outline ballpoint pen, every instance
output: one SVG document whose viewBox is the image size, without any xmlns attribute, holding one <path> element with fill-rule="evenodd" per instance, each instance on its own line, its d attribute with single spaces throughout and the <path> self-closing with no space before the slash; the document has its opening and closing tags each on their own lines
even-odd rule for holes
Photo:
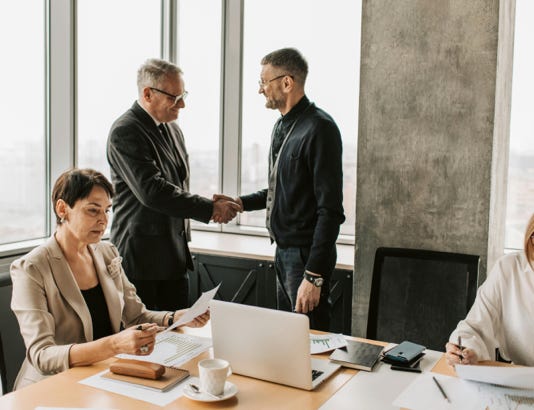
<svg viewBox="0 0 534 410">
<path fill-rule="evenodd" d="M 464 349 L 464 347 L 462 345 L 462 341 L 461 336 L 458 336 L 457 345 L 458 348 L 463 351 Z M 463 357 L 461 354 L 459 356 L 458 354 L 460 361 L 461 364 Z"/>
<path fill-rule="evenodd" d="M 435 383 L 439 389 L 444 398 L 450 403 L 451 403 L 450 399 L 449 399 L 444 390 L 436 378 L 434 376 L 432 377 Z"/>
</svg>

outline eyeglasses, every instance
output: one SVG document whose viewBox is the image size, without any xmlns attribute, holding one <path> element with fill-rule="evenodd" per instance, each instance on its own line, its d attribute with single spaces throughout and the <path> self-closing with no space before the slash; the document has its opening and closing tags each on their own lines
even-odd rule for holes
<svg viewBox="0 0 534 410">
<path fill-rule="evenodd" d="M 264 88 L 266 86 L 271 82 L 282 78 L 286 76 L 293 78 L 293 76 L 289 74 L 283 74 L 269 80 L 259 80 L 258 83 L 260 88 Z"/>
<path fill-rule="evenodd" d="M 158 92 L 165 95 L 173 100 L 173 105 L 174 105 L 178 104 L 180 100 L 185 100 L 188 94 L 188 92 L 186 91 L 179 95 L 174 95 L 159 89 L 158 88 L 150 87 L 150 89 Z"/>
</svg>

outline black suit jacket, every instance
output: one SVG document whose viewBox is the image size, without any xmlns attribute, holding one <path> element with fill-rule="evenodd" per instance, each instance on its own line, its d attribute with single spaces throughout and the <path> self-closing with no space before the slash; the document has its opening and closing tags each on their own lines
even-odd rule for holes
<svg viewBox="0 0 534 410">
<path fill-rule="evenodd" d="M 114 122 L 109 133 L 107 148 L 107 156 L 111 171 L 112 180 L 116 193 L 113 203 L 113 219 L 111 229 L 111 240 L 117 247 L 123 259 L 123 266 L 128 277 L 132 279 L 148 279 L 159 280 L 177 279 L 193 266 L 187 242 L 190 238 L 188 217 L 208 223 L 213 211 L 212 200 L 189 193 L 189 163 L 182 132 L 175 122 L 166 124 L 170 135 L 170 141 L 166 141 L 151 117 L 136 101 L 131 108 Z"/>
</svg>

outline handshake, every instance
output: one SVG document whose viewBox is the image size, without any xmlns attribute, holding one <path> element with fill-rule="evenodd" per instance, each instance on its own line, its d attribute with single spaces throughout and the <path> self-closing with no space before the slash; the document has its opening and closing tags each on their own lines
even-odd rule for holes
<svg viewBox="0 0 534 410">
<path fill-rule="evenodd" d="M 233 219 L 234 219 L 238 212 L 243 212 L 243 203 L 239 197 L 234 198 L 221 194 L 214 194 L 212 199 L 213 201 L 213 213 L 211 219 L 212 220 L 217 223 L 227 223 Z"/>
</svg>

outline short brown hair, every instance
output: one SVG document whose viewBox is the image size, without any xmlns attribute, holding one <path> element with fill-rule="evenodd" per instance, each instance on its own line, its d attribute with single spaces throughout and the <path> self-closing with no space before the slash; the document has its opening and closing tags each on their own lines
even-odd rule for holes
<svg viewBox="0 0 534 410">
<path fill-rule="evenodd" d="M 72 208 L 76 201 L 88 197 L 90 193 L 95 186 L 101 186 L 112 199 L 115 193 L 112 185 L 108 179 L 101 173 L 92 169 L 81 169 L 73 168 L 61 174 L 56 181 L 52 193 L 52 205 L 56 218 L 56 224 L 61 225 L 61 220 L 56 211 L 56 204 L 59 199 L 63 200 Z"/>
<path fill-rule="evenodd" d="M 293 76 L 296 82 L 297 82 L 304 86 L 308 72 L 308 65 L 306 60 L 298 50 L 294 48 L 283 48 L 272 52 L 263 57 L 261 61 L 261 65 L 271 65 L 274 67 L 278 67 L 285 71 L 289 75 Z"/>
</svg>

